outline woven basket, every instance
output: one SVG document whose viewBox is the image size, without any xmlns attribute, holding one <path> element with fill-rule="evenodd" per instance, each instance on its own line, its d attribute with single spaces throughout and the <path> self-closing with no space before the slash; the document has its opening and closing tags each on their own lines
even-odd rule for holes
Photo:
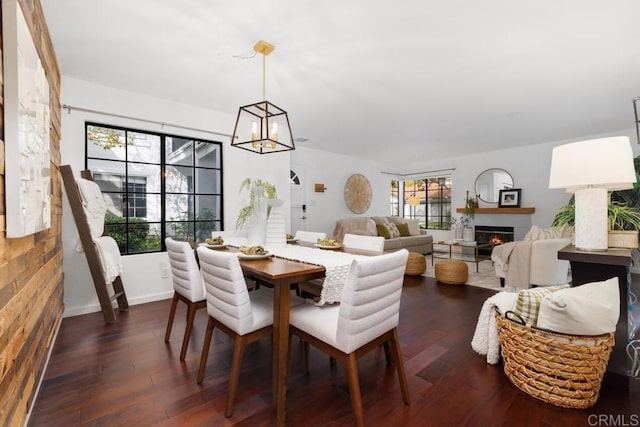
<svg viewBox="0 0 640 427">
<path fill-rule="evenodd" d="M 602 380 L 614 342 L 614 333 L 596 336 L 576 336 L 546 331 L 521 324 L 496 312 L 496 317 L 505 373 L 512 383 L 526 393 L 545 402 L 567 408 L 588 408 L 595 404 L 598 398 Z M 507 316 L 511 315 L 516 313 L 507 312 Z"/>
<path fill-rule="evenodd" d="M 438 281 L 446 284 L 459 285 L 465 284 L 468 279 L 468 267 L 464 262 L 455 260 L 444 260 L 436 263 L 434 268 L 435 276 Z"/>
<path fill-rule="evenodd" d="M 426 270 L 426 260 L 424 255 L 418 253 L 410 252 L 408 255 L 408 259 L 406 265 L 405 271 L 405 275 L 415 276 L 422 275 Z"/>
</svg>

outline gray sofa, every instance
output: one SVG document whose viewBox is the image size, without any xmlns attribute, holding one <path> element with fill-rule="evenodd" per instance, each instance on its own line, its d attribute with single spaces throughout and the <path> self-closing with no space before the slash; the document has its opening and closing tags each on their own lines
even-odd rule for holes
<svg viewBox="0 0 640 427">
<path fill-rule="evenodd" d="M 406 236 L 394 237 L 385 239 L 384 252 L 392 252 L 404 248 L 412 252 L 427 254 L 432 252 L 433 236 L 428 235 L 427 231 L 419 228 L 418 220 L 390 216 L 388 217 L 354 217 L 344 218 L 337 221 L 334 229 L 333 236 L 338 240 L 342 242 L 345 234 L 351 234 L 371 236 L 378 236 L 378 231 L 376 226 L 376 222 L 380 223 L 386 221 L 396 224 L 406 223 L 409 227 L 410 235 Z"/>
</svg>

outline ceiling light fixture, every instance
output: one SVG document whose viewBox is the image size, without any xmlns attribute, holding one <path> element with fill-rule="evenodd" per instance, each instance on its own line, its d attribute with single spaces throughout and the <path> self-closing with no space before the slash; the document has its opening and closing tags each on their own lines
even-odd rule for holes
<svg viewBox="0 0 640 427">
<path fill-rule="evenodd" d="M 240 107 L 231 140 L 231 146 L 262 154 L 295 150 L 294 139 L 292 134 L 287 112 L 266 100 L 266 58 L 274 49 L 273 45 L 261 40 L 253 47 L 254 51 L 263 55 L 263 71 L 262 75 L 263 95 L 263 101 Z"/>
</svg>

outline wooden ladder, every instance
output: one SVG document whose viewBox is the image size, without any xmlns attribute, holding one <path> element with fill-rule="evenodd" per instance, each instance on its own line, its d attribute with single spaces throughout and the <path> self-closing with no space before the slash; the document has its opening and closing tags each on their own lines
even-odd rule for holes
<svg viewBox="0 0 640 427">
<path fill-rule="evenodd" d="M 113 307 L 113 301 L 117 300 L 118 307 L 120 311 L 126 311 L 129 307 L 122 281 L 118 275 L 112 284 L 114 292 L 112 296 L 109 295 L 108 286 L 103 274 L 99 258 L 92 238 L 90 229 L 86 214 L 83 207 L 82 201 L 78 187 L 70 165 L 60 165 L 60 172 L 64 183 L 65 191 L 67 195 L 90 271 L 106 324 L 115 322 L 117 315 Z M 83 170 L 81 173 L 82 178 L 93 180 L 90 170 Z M 102 235 L 107 235 L 106 229 Z"/>
</svg>

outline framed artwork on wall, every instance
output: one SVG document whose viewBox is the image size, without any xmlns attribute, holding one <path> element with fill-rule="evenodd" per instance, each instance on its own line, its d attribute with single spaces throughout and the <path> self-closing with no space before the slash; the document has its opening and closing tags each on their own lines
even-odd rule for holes
<svg viewBox="0 0 640 427">
<path fill-rule="evenodd" d="M 505 190 L 499 190 L 499 207 L 520 207 L 521 189 L 509 189 Z"/>
<path fill-rule="evenodd" d="M 45 72 L 23 12 L 17 0 L 2 0 L 4 115 L 5 157 L 6 235 L 9 238 L 21 237 L 51 228 L 50 125 L 49 86 Z"/>
</svg>

